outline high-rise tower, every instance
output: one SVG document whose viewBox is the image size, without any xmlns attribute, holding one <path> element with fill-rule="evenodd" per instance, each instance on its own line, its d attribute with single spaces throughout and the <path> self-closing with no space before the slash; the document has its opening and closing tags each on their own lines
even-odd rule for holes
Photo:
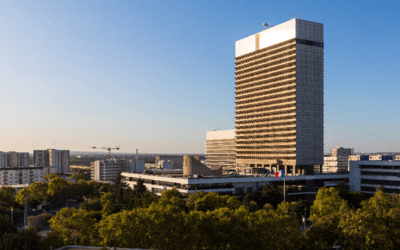
<svg viewBox="0 0 400 250">
<path fill-rule="evenodd" d="M 278 169 L 287 166 L 289 173 L 298 173 L 298 169 L 303 172 L 313 172 L 313 165 L 323 165 L 323 81 L 324 74 L 323 67 L 323 24 L 299 19 L 293 19 L 236 42 L 236 163 L 238 167 L 264 168 L 278 165 Z"/>
</svg>

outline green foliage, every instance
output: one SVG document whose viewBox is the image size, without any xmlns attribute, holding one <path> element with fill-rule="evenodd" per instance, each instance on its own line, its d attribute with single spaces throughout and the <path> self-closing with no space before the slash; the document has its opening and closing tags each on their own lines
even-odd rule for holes
<svg viewBox="0 0 400 250">
<path fill-rule="evenodd" d="M 49 181 L 57 177 L 59 177 L 59 175 L 54 173 L 50 173 L 46 175 L 42 178 L 45 180 L 48 180 Z"/>
<path fill-rule="evenodd" d="M 15 200 L 19 205 L 23 206 L 25 203 L 25 198 L 29 197 L 30 193 L 30 189 L 28 188 L 24 188 L 20 190 L 19 190 L 16 196 L 15 195 Z"/>
<path fill-rule="evenodd" d="M 228 195 L 221 196 L 217 193 L 211 192 L 207 193 L 203 192 L 196 192 L 189 195 L 188 199 L 186 204 L 189 210 L 194 210 L 206 212 L 207 211 L 211 211 L 220 208 L 224 207 L 228 207 L 231 209 L 236 209 L 240 207 L 241 203 L 236 197 L 232 197 Z"/>
<path fill-rule="evenodd" d="M 318 190 L 318 192 L 313 204 L 310 209 L 311 217 L 310 215 L 310 220 L 314 222 L 325 217 L 330 216 L 335 213 L 340 212 L 340 209 L 347 207 L 347 203 L 339 196 L 339 192 L 333 187 L 327 188 L 328 187 L 323 187 Z"/>
<path fill-rule="evenodd" d="M 70 196 L 70 192 L 71 184 L 69 183 L 64 179 L 59 177 L 52 178 L 48 185 L 48 190 L 47 192 L 50 197 L 50 200 L 54 202 L 58 202 L 66 199 Z"/>
<path fill-rule="evenodd" d="M 5 233 L 15 233 L 17 232 L 17 228 L 12 225 L 11 222 L 11 218 L 7 215 L 1 215 L 0 213 L 0 235 L 4 234 Z"/>
<path fill-rule="evenodd" d="M 68 245 L 85 245 L 83 246 L 97 245 L 99 241 L 97 228 L 96 227 L 96 219 L 91 218 L 90 214 L 86 210 L 71 208 L 62 208 L 50 221 L 50 227 L 54 230 L 54 234 L 58 237 L 62 238 L 63 244 Z"/>
<path fill-rule="evenodd" d="M 343 234 L 342 244 L 348 249 L 399 249 L 400 245 L 400 207 L 398 202 L 400 200 L 398 195 L 391 197 L 382 191 L 381 190 L 376 192 L 373 197 L 366 201 L 362 202 L 362 208 L 355 211 L 350 210 L 343 214 L 339 226 L 342 230 Z"/>
<path fill-rule="evenodd" d="M 102 212 L 103 216 L 107 216 L 112 214 L 118 211 L 115 210 L 118 209 L 114 206 L 115 200 L 114 202 L 114 197 L 112 193 L 104 193 L 101 198 L 102 208 Z"/>
<path fill-rule="evenodd" d="M 41 242 L 42 248 L 40 249 L 44 250 L 48 250 L 52 248 L 52 249 L 56 249 L 61 247 L 64 246 L 64 242 L 62 237 L 59 233 L 54 231 L 50 231 L 47 235 L 47 237 L 42 239 Z"/>
<path fill-rule="evenodd" d="M 28 216 L 27 221 L 27 223 L 28 227 L 33 228 L 36 230 L 38 230 L 42 229 L 47 226 L 49 226 L 49 221 L 53 215 L 46 213 L 35 216 Z"/>
<path fill-rule="evenodd" d="M 48 188 L 48 184 L 43 182 L 35 182 L 29 185 L 29 189 L 30 195 L 29 193 L 29 198 L 28 202 L 31 207 L 35 207 L 43 202 L 48 200 L 48 192 L 47 194 Z"/>
<path fill-rule="evenodd" d="M 79 180 L 86 180 L 86 179 L 85 175 L 81 174 L 73 174 L 71 177 L 76 180 L 77 183 Z"/>
<path fill-rule="evenodd" d="M 99 199 L 95 199 L 93 200 L 89 200 L 81 203 L 79 208 L 82 209 L 83 209 L 89 212 L 92 211 L 101 211 L 102 209 L 101 200 Z"/>
<path fill-rule="evenodd" d="M 10 233 L 5 233 L 0 236 L 0 249 L 5 250 L 40 250 L 42 245 L 41 242 L 41 238 L 36 232 L 33 228 L 29 229 L 24 229 L 20 232 Z"/>
<path fill-rule="evenodd" d="M 297 249 L 301 247 L 303 238 L 299 230 L 299 223 L 293 219 L 290 214 L 281 214 L 272 210 L 268 211 L 262 210 L 253 213 L 243 206 L 235 210 L 225 207 L 204 211 L 192 209 L 188 214 L 183 211 L 177 212 L 173 204 L 169 202 L 154 203 L 148 208 L 140 208 L 113 214 L 103 219 L 98 226 L 103 245 L 109 246 L 130 247 L 142 248 L 167 249 Z M 173 191 L 165 194 L 164 200 L 174 200 L 176 197 Z"/>
<path fill-rule="evenodd" d="M 14 207 L 15 203 L 15 194 L 16 192 L 14 188 L 10 187 L 1 187 L 0 192 L 0 205 L 8 208 L 9 207 Z"/>
<path fill-rule="evenodd" d="M 306 233 L 307 237 L 307 245 L 309 250 L 319 249 L 323 250 L 324 249 L 329 250 L 327 249 L 332 249 L 332 246 L 338 245 L 338 241 L 341 235 L 341 231 L 339 227 L 340 217 L 340 213 L 333 213 L 332 215 L 322 218 L 314 223 Z"/>
</svg>

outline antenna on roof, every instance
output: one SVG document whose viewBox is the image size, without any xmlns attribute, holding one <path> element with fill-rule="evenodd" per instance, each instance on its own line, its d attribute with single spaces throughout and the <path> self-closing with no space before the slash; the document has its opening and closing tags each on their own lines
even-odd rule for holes
<svg viewBox="0 0 400 250">
<path fill-rule="evenodd" d="M 268 30 L 269 26 L 267 23 L 263 23 L 263 26 L 266 26 L 266 30 L 267 28 Z"/>
<path fill-rule="evenodd" d="M 301 16 L 302 12 L 300 12 L 300 13 L 299 17 L 300 15 L 299 19 L 301 19 Z"/>
</svg>

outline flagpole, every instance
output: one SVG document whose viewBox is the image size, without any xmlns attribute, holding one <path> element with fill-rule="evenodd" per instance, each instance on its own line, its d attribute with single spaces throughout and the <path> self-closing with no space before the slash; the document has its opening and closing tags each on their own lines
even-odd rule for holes
<svg viewBox="0 0 400 250">
<path fill-rule="evenodd" d="M 284 176 L 284 204 L 286 200 L 285 197 L 285 174 Z"/>
</svg>

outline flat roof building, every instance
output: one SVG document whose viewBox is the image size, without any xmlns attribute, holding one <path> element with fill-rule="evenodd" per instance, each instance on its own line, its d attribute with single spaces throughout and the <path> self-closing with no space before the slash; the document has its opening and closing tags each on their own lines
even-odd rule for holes
<svg viewBox="0 0 400 250">
<path fill-rule="evenodd" d="M 308 174 L 313 174 L 314 165 L 323 165 L 323 141 L 324 71 L 324 53 L 323 24 L 299 19 L 293 19 L 245 38 L 236 42 L 236 166 L 241 167 L 268 167 L 275 164 L 279 170 L 284 167 L 280 165 L 303 166 Z"/>
<path fill-rule="evenodd" d="M 360 191 L 371 194 L 375 193 L 376 187 L 383 186 L 388 194 L 393 193 L 400 194 L 400 182 L 399 178 L 400 174 L 400 160 L 396 160 L 390 161 L 382 160 L 372 161 L 368 160 L 366 161 L 350 161 L 350 166 L 349 183 L 350 191 Z"/>
</svg>

